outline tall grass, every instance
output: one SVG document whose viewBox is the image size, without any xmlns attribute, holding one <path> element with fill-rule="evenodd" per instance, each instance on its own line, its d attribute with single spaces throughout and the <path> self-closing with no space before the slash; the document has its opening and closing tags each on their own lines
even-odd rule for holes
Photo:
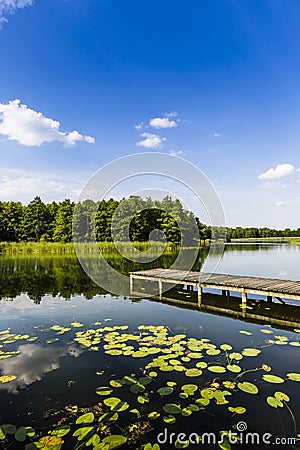
<svg viewBox="0 0 300 450">
<path fill-rule="evenodd" d="M 74 243 L 39 242 L 22 242 L 18 243 L 14 242 L 0 242 L 0 254 L 75 254 Z M 128 254 L 142 252 L 150 249 L 150 242 L 136 242 L 130 243 L 122 242 L 117 244 L 121 252 Z M 96 254 L 98 250 L 95 244 L 86 243 L 76 244 L 76 252 Z M 99 242 L 98 246 L 102 253 L 107 254 L 117 254 L 118 250 L 113 242 Z M 163 243 L 156 242 L 151 244 L 151 253 L 155 254 L 159 254 L 163 251 L 164 247 Z M 178 251 L 179 247 L 171 243 L 166 244 L 165 252 L 171 252 Z"/>
</svg>

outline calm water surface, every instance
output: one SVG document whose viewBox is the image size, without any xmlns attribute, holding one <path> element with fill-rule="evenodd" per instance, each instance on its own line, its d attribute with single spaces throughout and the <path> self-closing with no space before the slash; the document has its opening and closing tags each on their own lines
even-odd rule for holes
<svg viewBox="0 0 300 450">
<path fill-rule="evenodd" d="M 167 428 L 168 433 L 199 433 L 212 432 L 219 436 L 220 430 L 230 430 L 241 421 L 246 422 L 249 432 L 272 433 L 272 438 L 293 436 L 300 432 L 300 382 L 292 380 L 290 374 L 300 374 L 300 330 L 286 330 L 151 301 L 145 298 L 137 299 L 114 297 L 92 283 L 81 269 L 75 257 L 39 257 L 33 256 L 12 258 L 5 256 L 0 259 L 1 282 L 0 323 L 0 376 L 15 376 L 10 382 L 0 383 L 0 424 L 30 425 L 36 429 L 37 437 L 22 443 L 14 442 L 10 448 L 21 449 L 32 440 L 37 441 L 56 425 L 62 423 L 72 424 L 70 433 L 62 438 L 66 449 L 80 448 L 72 433 L 81 426 L 75 424 L 76 418 L 92 408 L 98 425 L 98 418 L 110 408 L 102 402 L 108 397 L 117 397 L 129 404 L 129 408 L 120 412 L 117 422 L 109 422 L 106 429 L 102 429 L 101 440 L 106 433 L 126 435 L 128 439 L 122 448 L 142 449 L 147 442 L 157 442 L 157 435 Z M 296 246 L 261 244 L 234 245 L 230 243 L 218 267 L 218 272 L 300 280 L 300 248 Z M 113 387 L 108 396 L 97 396 L 96 389 L 101 386 L 110 386 L 111 381 L 130 375 L 138 378 L 154 372 L 158 373 L 137 393 L 131 393 L 129 384 Z M 278 391 L 283 392 L 290 399 L 275 409 L 266 401 Z M 168 369 L 147 366 L 155 358 L 168 355 L 164 362 Z M 123 273 L 140 268 L 122 261 L 114 261 Z M 181 386 L 193 383 L 199 388 L 185 399 Z M 167 381 L 176 383 L 169 395 L 161 396 L 157 390 L 167 385 Z M 179 405 L 179 414 L 166 410 L 166 404 Z M 214 445 L 192 444 L 188 448 L 214 448 Z M 255 393 L 245 392 L 245 381 L 254 386 Z M 171 257 L 159 261 L 158 267 L 170 265 Z M 227 408 L 246 407 L 243 415 Z M 255 356 L 247 356 L 247 348 L 259 350 Z M 155 411 L 161 414 L 157 419 L 149 418 L 148 414 Z M 211 398 L 208 405 L 203 399 L 209 390 Z M 161 448 L 174 448 L 174 444 L 164 443 Z M 177 364 L 184 367 L 183 371 L 172 370 Z M 198 269 L 203 265 L 206 256 L 204 251 Z M 264 375 L 275 375 L 276 384 Z M 147 354 L 149 348 L 157 348 L 157 353 Z M 222 368 L 221 372 L 209 371 L 210 367 Z M 69 412 L 72 405 L 80 409 L 75 413 Z M 221 349 L 222 344 L 229 344 L 233 349 Z M 92 336 L 90 344 L 81 340 L 83 334 L 86 340 Z M 2 444 L 4 449 L 11 442 L 10 438 Z M 277 448 L 298 448 L 288 445 Z M 262 443 L 252 448 L 264 448 Z M 100 335 L 99 343 L 93 336 Z M 140 327 L 152 325 L 153 329 Z M 241 444 L 239 448 L 249 448 Z"/>
</svg>

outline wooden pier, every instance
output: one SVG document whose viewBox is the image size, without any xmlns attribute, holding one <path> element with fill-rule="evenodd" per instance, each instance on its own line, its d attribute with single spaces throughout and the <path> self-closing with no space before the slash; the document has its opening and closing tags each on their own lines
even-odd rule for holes
<svg viewBox="0 0 300 450">
<path fill-rule="evenodd" d="M 242 305 L 246 307 L 248 294 L 253 294 L 266 296 L 268 301 L 271 303 L 273 296 L 282 301 L 283 298 L 294 300 L 300 300 L 300 281 L 253 277 L 251 276 L 238 276 L 226 274 L 210 273 L 191 271 L 186 271 L 167 269 L 153 269 L 149 270 L 134 272 L 130 272 L 130 292 L 134 293 L 134 280 L 138 279 L 158 282 L 158 293 L 160 298 L 162 298 L 163 292 L 166 291 L 164 284 L 179 285 L 185 285 L 191 289 L 196 286 L 198 291 L 198 305 L 201 306 L 203 297 L 203 289 L 220 289 L 223 295 L 229 296 L 231 292 L 240 292 L 242 297 Z"/>
</svg>

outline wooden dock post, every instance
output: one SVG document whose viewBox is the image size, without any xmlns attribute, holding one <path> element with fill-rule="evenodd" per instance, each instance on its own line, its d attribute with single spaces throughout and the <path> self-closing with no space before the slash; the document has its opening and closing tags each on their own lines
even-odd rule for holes
<svg viewBox="0 0 300 450">
<path fill-rule="evenodd" d="M 227 290 L 224 290 L 223 288 L 222 292 L 222 296 L 227 296 Z"/>
<path fill-rule="evenodd" d="M 247 293 L 244 291 L 242 291 L 242 307 L 243 307 L 245 308 L 247 304 Z"/>
<path fill-rule="evenodd" d="M 134 279 L 131 273 L 130 276 L 130 294 L 132 294 L 134 285 Z"/>
<path fill-rule="evenodd" d="M 198 288 L 198 305 L 201 306 L 202 302 L 202 294 L 203 294 L 201 285 L 199 283 Z"/>
<path fill-rule="evenodd" d="M 161 279 L 158 280 L 159 293 L 159 297 L 160 299 L 162 298 L 163 284 Z"/>
<path fill-rule="evenodd" d="M 267 297 L 267 301 L 268 303 L 272 303 L 272 296 L 268 295 Z"/>
</svg>

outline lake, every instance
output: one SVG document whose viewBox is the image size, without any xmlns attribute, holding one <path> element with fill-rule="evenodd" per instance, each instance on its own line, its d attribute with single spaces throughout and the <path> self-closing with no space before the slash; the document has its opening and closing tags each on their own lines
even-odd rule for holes
<svg viewBox="0 0 300 450">
<path fill-rule="evenodd" d="M 113 448 L 157 450 L 156 442 L 163 448 L 229 448 L 235 432 L 239 442 L 239 448 L 262 448 L 278 439 L 279 448 L 300 448 L 299 442 L 287 441 L 300 433 L 300 317 L 294 301 L 287 305 L 269 304 L 254 297 L 249 301 L 247 315 L 242 316 L 239 297 L 224 299 L 211 291 L 206 293 L 207 303 L 219 306 L 220 312 L 199 311 L 193 304 L 193 295 L 183 290 L 174 292 L 174 297 L 182 296 L 185 302 L 191 300 L 191 306 L 180 306 L 141 297 L 134 298 L 111 295 L 92 282 L 81 268 L 75 256 L 31 256 L 23 257 L 2 256 L 0 260 L 1 281 L 0 324 L 0 448 L 31 450 L 37 448 L 58 450 L 87 448 L 108 450 Z M 299 280 L 300 247 L 286 244 L 228 244 L 216 272 Z M 154 262 L 142 266 L 117 258 L 109 262 L 121 273 L 153 267 L 169 267 L 176 256 L 167 255 Z M 207 251 L 203 249 L 194 268 L 199 270 L 205 262 Z M 264 317 L 276 316 L 277 324 L 264 322 Z"/>
</svg>

